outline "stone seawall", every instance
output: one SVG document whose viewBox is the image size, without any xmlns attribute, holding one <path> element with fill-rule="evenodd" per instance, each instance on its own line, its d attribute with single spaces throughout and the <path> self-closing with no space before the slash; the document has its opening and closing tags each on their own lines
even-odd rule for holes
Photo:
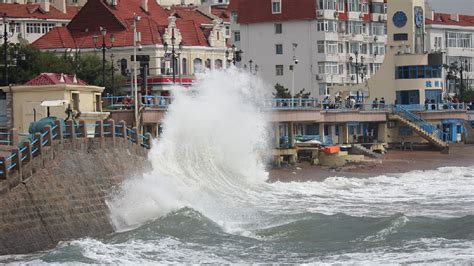
<svg viewBox="0 0 474 266">
<path fill-rule="evenodd" d="M 150 168 L 146 149 L 123 138 L 78 138 L 53 141 L 51 146 L 42 148 L 41 154 L 22 166 L 20 170 L 9 175 L 6 180 L 0 180 L 0 255 L 11 254 L 27 253 L 54 247 L 58 242 L 71 239 L 88 236 L 99 236 L 113 232 L 113 227 L 109 221 L 106 197 L 117 188 L 124 179 Z"/>
</svg>

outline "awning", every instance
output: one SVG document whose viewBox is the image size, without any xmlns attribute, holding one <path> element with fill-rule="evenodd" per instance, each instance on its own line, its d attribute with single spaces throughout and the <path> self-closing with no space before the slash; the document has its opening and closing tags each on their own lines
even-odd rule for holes
<svg viewBox="0 0 474 266">
<path fill-rule="evenodd" d="M 66 100 L 46 100 L 41 102 L 41 106 L 46 107 L 57 107 L 64 106 L 70 102 Z"/>
</svg>

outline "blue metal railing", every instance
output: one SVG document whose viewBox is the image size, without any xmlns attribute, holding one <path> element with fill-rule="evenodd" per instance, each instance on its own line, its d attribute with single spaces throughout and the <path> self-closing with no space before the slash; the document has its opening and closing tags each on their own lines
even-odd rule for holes
<svg viewBox="0 0 474 266">
<path fill-rule="evenodd" d="M 397 114 L 415 124 L 423 130 L 429 134 L 434 136 L 443 141 L 447 140 L 447 134 L 440 129 L 437 128 L 433 125 L 429 123 L 418 115 L 414 114 L 408 110 L 405 106 L 401 105 L 396 105 L 393 109 L 395 114 Z"/>
</svg>

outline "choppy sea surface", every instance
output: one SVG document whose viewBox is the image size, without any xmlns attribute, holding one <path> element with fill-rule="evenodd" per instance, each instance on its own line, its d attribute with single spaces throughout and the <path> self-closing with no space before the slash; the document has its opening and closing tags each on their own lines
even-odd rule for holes
<svg viewBox="0 0 474 266">
<path fill-rule="evenodd" d="M 321 182 L 268 183 L 263 152 L 272 141 L 269 133 L 268 112 L 262 111 L 257 100 L 267 88 L 259 79 L 236 70 L 208 72 L 202 75 L 193 87 L 196 93 L 182 92 L 177 87 L 176 98 L 165 119 L 163 137 L 155 142 L 149 156 L 154 169 L 144 174 L 130 177 L 116 193 L 111 194 L 107 201 L 110 209 L 110 220 L 118 231 L 103 238 L 85 238 L 61 243 L 52 250 L 31 254 L 0 257 L 0 263 L 25 264 L 125 264 L 220 263 L 397 264 L 474 264 L 474 158 L 472 167 L 446 167 L 428 171 L 416 171 L 395 175 L 390 174 L 368 178 L 333 177 Z"/>
</svg>

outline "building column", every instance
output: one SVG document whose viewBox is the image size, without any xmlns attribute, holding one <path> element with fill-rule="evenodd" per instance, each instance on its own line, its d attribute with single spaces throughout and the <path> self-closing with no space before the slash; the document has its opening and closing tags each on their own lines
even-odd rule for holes
<svg viewBox="0 0 474 266">
<path fill-rule="evenodd" d="M 289 122 L 289 135 L 288 133 L 290 148 L 294 148 L 295 146 L 294 129 L 294 122 Z"/>
<path fill-rule="evenodd" d="M 323 123 L 319 123 L 319 131 L 320 139 L 321 143 L 324 143 L 325 141 L 324 130 L 325 124 Z"/>
<path fill-rule="evenodd" d="M 378 124 L 378 134 L 377 139 L 379 142 L 386 143 L 387 141 L 387 137 L 388 131 L 387 126 L 387 122 L 383 122 Z"/>
<path fill-rule="evenodd" d="M 349 144 L 349 134 L 348 123 L 344 123 L 342 127 L 342 135 L 343 137 L 342 142 L 346 144 Z"/>
</svg>

